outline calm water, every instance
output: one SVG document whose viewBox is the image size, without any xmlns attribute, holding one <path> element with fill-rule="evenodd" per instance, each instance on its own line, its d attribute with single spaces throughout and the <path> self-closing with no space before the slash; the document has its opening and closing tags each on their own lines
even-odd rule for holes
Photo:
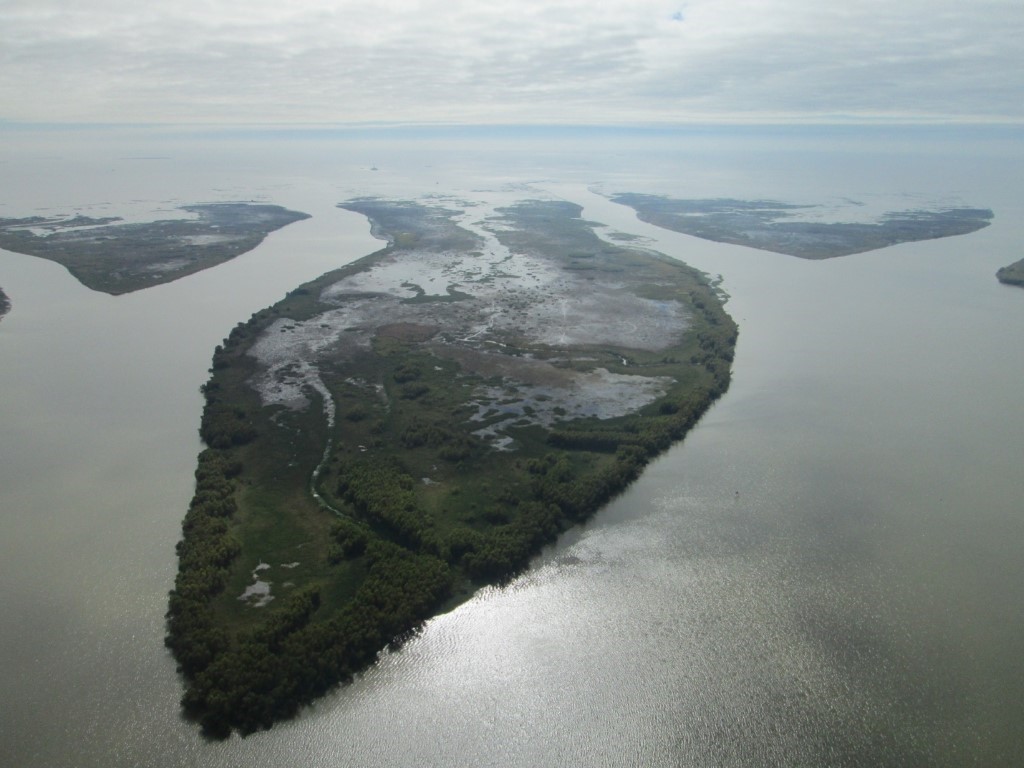
<svg viewBox="0 0 1024 768">
<path fill-rule="evenodd" d="M 201 275 L 117 299 L 88 291 L 50 262 L 0 252 L 0 283 L 15 304 L 0 326 L 0 691 L 4 703 L 0 764 L 16 766 L 801 765 L 1014 765 L 1024 751 L 1024 557 L 1024 410 L 1019 403 L 1024 371 L 1024 292 L 997 284 L 994 269 L 1019 258 L 1024 235 L 1024 163 L 1014 141 L 936 135 L 766 134 L 648 136 L 643 143 L 605 135 L 538 137 L 517 141 L 352 138 L 238 142 L 170 136 L 148 144 L 21 136 L 0 153 L 0 215 L 27 215 L 42 209 L 144 215 L 197 200 L 260 198 L 315 214 L 271 236 L 257 251 Z M 296 720 L 243 740 L 207 744 L 178 714 L 181 684 L 162 645 L 164 603 L 176 568 L 174 553 L 198 449 L 199 393 L 213 348 L 233 326 L 301 282 L 377 248 L 364 219 L 332 206 L 352 194 L 508 196 L 520 190 L 578 201 L 589 219 L 649 238 L 652 247 L 722 277 L 741 331 L 732 387 L 694 432 L 587 526 L 570 534 L 508 588 L 488 591 L 430 623 L 422 635 Z M 817 263 L 701 241 L 647 226 L 594 190 L 831 201 L 846 196 L 881 205 L 955 199 L 996 210 L 995 224 L 971 235 Z"/>
</svg>

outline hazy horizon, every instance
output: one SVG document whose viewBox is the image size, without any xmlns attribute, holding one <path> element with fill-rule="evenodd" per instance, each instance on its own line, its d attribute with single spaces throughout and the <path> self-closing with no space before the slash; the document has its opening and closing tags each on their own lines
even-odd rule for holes
<svg viewBox="0 0 1024 768">
<path fill-rule="evenodd" d="M 0 1 L 0 121 L 34 123 L 356 124 L 360 123 L 613 124 L 868 122 L 1024 122 L 1024 79 L 1019 42 L 1024 32 L 1024 5 L 1000 0 L 980 0 L 969 5 L 948 0 L 869 1 L 832 7 L 807 0 L 614 0 L 597 4 L 575 0 L 504 2 L 309 0 L 283 4 L 266 0 L 132 4 L 119 0 L 95 0 L 86 6 L 65 0 Z"/>
</svg>

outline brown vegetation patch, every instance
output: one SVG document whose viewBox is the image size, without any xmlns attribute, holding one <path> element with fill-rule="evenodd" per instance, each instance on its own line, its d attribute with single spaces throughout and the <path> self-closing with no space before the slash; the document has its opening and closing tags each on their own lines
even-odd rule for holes
<svg viewBox="0 0 1024 768">
<path fill-rule="evenodd" d="M 439 326 L 406 322 L 399 322 L 378 327 L 376 331 L 377 336 L 395 339 L 404 342 L 426 342 L 439 332 Z"/>
</svg>

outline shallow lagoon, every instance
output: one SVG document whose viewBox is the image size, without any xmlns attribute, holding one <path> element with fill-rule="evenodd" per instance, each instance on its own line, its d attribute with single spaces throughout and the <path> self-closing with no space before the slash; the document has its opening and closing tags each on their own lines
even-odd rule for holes
<svg viewBox="0 0 1024 768">
<path fill-rule="evenodd" d="M 229 199 L 262 199 L 314 215 L 270 236 L 259 249 L 208 272 L 118 299 L 89 292 L 54 263 L 0 253 L 0 282 L 15 308 L 0 324 L 0 650 L 8 673 L 0 684 L 9 711 L 0 745 L 0 763 L 16 765 L 309 765 L 768 764 L 1011 764 L 1024 747 L 1018 716 L 1024 681 L 1018 639 L 1024 626 L 1021 475 L 1024 294 L 994 281 L 995 269 L 1017 258 L 1022 235 L 1021 155 L 1004 142 L 942 134 L 760 136 L 742 130 L 723 137 L 698 132 L 635 143 L 616 137 L 392 141 L 364 138 L 269 144 L 164 138 L 159 152 L 134 152 L 93 138 L 53 159 L 53 145 L 7 142 L 2 215 L 81 205 L 104 210 Z M 732 387 L 687 440 L 652 466 L 630 490 L 506 589 L 483 592 L 296 721 L 244 740 L 209 745 L 177 715 L 180 683 L 161 643 L 166 596 L 175 572 L 174 545 L 192 487 L 200 398 L 212 349 L 236 322 L 312 276 L 378 248 L 364 219 L 334 205 L 358 194 L 413 196 L 507 189 L 516 198 L 530 185 L 585 206 L 585 217 L 646 237 L 660 250 L 724 278 L 729 310 L 741 327 Z M 697 240 L 647 226 L 593 191 L 834 201 L 840 197 L 950 199 L 995 210 L 993 226 L 966 237 L 912 244 L 820 263 Z M 165 161 L 119 160 L 128 155 L 168 155 Z"/>
</svg>

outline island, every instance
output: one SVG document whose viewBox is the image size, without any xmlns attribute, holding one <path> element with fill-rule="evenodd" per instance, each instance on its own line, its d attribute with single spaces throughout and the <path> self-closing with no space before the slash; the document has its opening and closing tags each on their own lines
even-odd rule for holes
<svg viewBox="0 0 1024 768">
<path fill-rule="evenodd" d="M 48 259 L 63 265 L 86 287 L 115 296 L 169 282 L 227 261 L 256 247 L 269 233 L 310 216 L 278 206 L 241 202 L 225 202 L 182 206 L 180 218 L 140 223 L 126 223 L 118 217 L 91 218 L 83 215 L 16 218 L 0 218 L 0 248 L 19 253 Z"/>
<path fill-rule="evenodd" d="M 1001 268 L 997 271 L 996 276 L 999 281 L 1005 284 L 1024 287 L 1024 258 L 1007 266 Z"/>
<path fill-rule="evenodd" d="M 908 210 L 888 212 L 870 222 L 841 222 L 813 220 L 818 206 L 787 203 L 769 200 L 703 199 L 678 199 L 657 195 L 625 193 L 611 196 L 612 201 L 634 208 L 640 220 L 668 229 L 712 241 L 733 244 L 810 259 L 826 259 L 874 250 L 897 244 L 971 233 L 989 225 L 993 216 L 992 210 L 976 208 L 947 208 Z"/>
<path fill-rule="evenodd" d="M 0 320 L 9 312 L 11 305 L 10 300 L 4 292 L 2 288 L 0 288 Z"/>
<path fill-rule="evenodd" d="M 576 204 L 530 199 L 488 209 L 460 201 L 355 199 L 340 206 L 365 215 L 386 248 L 308 283 L 236 327 L 215 351 L 205 395 L 195 492 L 183 523 L 178 575 L 169 599 L 167 641 L 186 683 L 182 709 L 212 737 L 269 728 L 413 636 L 427 619 L 466 600 L 482 585 L 505 583 L 562 532 L 588 518 L 638 476 L 649 460 L 681 440 L 728 385 L 737 329 L 713 280 L 676 260 L 600 237 Z"/>
</svg>

